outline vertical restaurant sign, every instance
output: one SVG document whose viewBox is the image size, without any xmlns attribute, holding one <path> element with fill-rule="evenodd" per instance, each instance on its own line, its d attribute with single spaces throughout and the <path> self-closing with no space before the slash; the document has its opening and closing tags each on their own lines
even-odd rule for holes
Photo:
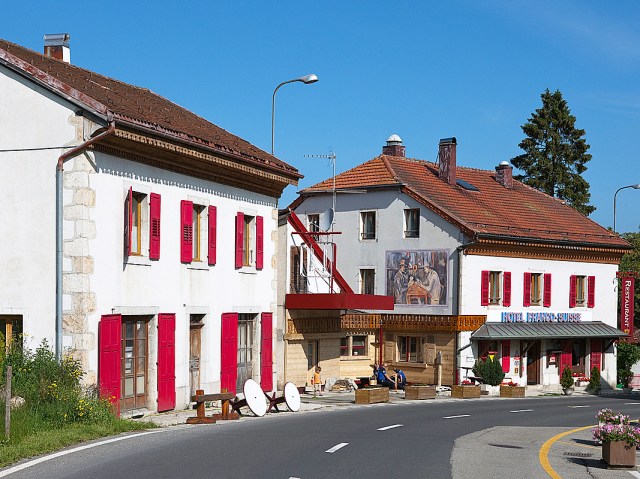
<svg viewBox="0 0 640 479">
<path fill-rule="evenodd" d="M 620 316 L 621 324 L 621 328 L 623 332 L 627 333 L 628 336 L 632 337 L 634 333 L 634 277 L 623 277 L 622 280 L 621 317 Z"/>
</svg>

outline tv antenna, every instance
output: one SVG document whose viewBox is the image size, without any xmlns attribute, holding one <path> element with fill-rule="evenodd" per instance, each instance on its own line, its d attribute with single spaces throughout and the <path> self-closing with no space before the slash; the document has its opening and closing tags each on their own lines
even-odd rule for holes
<svg viewBox="0 0 640 479">
<path fill-rule="evenodd" d="M 332 167 L 332 176 L 333 180 L 332 193 L 332 207 L 330 211 L 327 216 L 331 219 L 325 230 L 333 229 L 336 207 L 336 175 L 335 171 L 336 167 L 336 156 L 334 152 L 330 150 L 329 154 L 322 155 L 318 154 L 306 155 L 302 155 L 306 158 L 324 158 L 329 160 L 329 163 Z"/>
</svg>

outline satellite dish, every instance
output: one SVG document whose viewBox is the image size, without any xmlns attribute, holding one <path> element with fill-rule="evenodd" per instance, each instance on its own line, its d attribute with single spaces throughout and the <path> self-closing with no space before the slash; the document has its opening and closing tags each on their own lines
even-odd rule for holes
<svg viewBox="0 0 640 479">
<path fill-rule="evenodd" d="M 297 387 L 291 382 L 287 382 L 284 387 L 284 396 L 285 402 L 290 411 L 296 412 L 300 409 L 301 403 L 300 395 Z"/>
<path fill-rule="evenodd" d="M 256 416 L 260 417 L 264 416 L 267 410 L 267 406 L 264 393 L 260 386 L 252 379 L 248 379 L 243 386 L 243 393 L 245 397 L 246 403 L 249 408 Z"/>
<path fill-rule="evenodd" d="M 319 227 L 321 231 L 328 231 L 331 227 L 333 223 L 334 217 L 334 210 L 333 208 L 329 208 L 321 215 Z"/>
</svg>

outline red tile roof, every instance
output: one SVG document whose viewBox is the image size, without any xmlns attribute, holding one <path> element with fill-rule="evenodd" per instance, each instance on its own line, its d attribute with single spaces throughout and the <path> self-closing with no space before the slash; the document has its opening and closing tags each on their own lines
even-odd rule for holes
<svg viewBox="0 0 640 479">
<path fill-rule="evenodd" d="M 137 87 L 58 60 L 49 58 L 41 54 L 4 40 L 0 39 L 0 64 L 4 63 L 55 92 L 82 104 L 97 113 L 105 115 L 110 112 L 116 121 L 168 134 L 178 140 L 186 140 L 198 143 L 206 147 L 233 154 L 252 161 L 256 161 L 268 168 L 277 170 L 286 175 L 296 179 L 301 177 L 297 169 L 254 146 L 245 140 L 228 132 L 186 109 L 144 88 Z"/>
<path fill-rule="evenodd" d="M 386 186 L 400 187 L 404 192 L 469 233 L 480 235 L 548 241 L 572 242 L 612 247 L 629 248 L 629 243 L 612 233 L 559 200 L 515 180 L 512 189 L 505 188 L 495 180 L 495 171 L 467 168 L 458 166 L 456 170 L 457 178 L 465 181 L 476 187 L 480 191 L 470 191 L 458 185 L 453 186 L 438 177 L 438 165 L 431 162 L 407 158 L 382 155 L 336 176 L 336 189 L 365 189 Z M 300 192 L 302 196 L 332 189 L 333 179 L 328 179 Z"/>
</svg>

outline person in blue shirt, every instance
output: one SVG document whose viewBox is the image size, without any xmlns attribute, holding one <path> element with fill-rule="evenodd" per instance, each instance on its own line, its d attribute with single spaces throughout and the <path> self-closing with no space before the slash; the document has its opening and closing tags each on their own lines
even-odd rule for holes
<svg viewBox="0 0 640 479">
<path fill-rule="evenodd" d="M 388 376 L 386 368 L 386 363 L 384 363 L 379 366 L 378 371 L 378 383 L 379 385 L 391 388 L 395 388 L 395 382 Z"/>
<path fill-rule="evenodd" d="M 403 390 L 407 382 L 405 373 L 400 369 L 394 369 L 395 373 L 396 373 L 395 378 L 396 389 L 401 389 Z"/>
</svg>

